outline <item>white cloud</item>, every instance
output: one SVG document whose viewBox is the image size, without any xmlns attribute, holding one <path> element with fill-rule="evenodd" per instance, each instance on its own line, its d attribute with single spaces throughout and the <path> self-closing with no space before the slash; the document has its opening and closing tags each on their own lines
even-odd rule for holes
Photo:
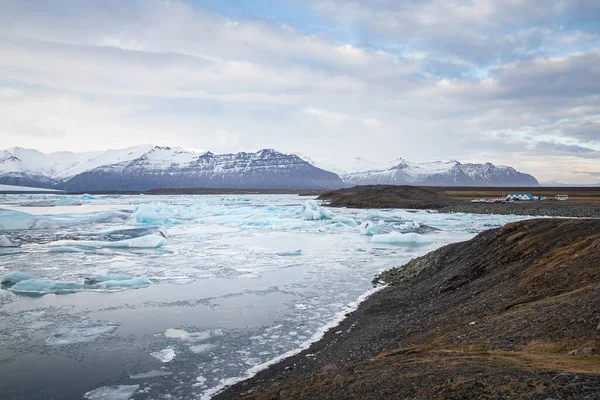
<svg viewBox="0 0 600 400">
<path fill-rule="evenodd" d="M 345 114 L 334 112 L 312 108 L 306 108 L 302 111 L 309 116 L 313 116 L 324 122 L 331 123 L 338 123 L 343 122 L 349 119 L 349 116 Z"/>
<path fill-rule="evenodd" d="M 0 130 L 3 147 L 17 145 L 49 150 L 82 150 L 150 143 L 226 152 L 270 147 L 345 166 L 366 152 L 383 161 L 403 157 L 419 161 L 456 158 L 471 161 L 499 161 L 548 178 L 563 171 L 543 164 L 544 157 L 555 157 L 572 166 L 579 160 L 589 170 L 600 169 L 591 152 L 574 152 L 578 147 L 535 145 L 542 142 L 596 149 L 599 141 L 600 91 L 598 32 L 581 29 L 558 31 L 547 22 L 573 4 L 569 1 L 538 2 L 522 0 L 499 3 L 491 0 L 446 2 L 439 0 L 420 2 L 322 0 L 312 6 L 333 25 L 320 34 L 261 19 L 231 20 L 181 1 L 114 2 L 110 7 L 72 0 L 36 4 L 10 0 L 0 3 Z M 453 68 L 453 75 L 436 74 L 436 69 Z"/>
</svg>

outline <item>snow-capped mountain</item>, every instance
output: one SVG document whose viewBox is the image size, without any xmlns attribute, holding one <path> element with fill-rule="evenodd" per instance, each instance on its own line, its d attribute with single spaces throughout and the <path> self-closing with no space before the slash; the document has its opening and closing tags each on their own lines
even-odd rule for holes
<svg viewBox="0 0 600 400">
<path fill-rule="evenodd" d="M 337 174 L 317 167 L 312 160 L 267 149 L 255 153 L 215 154 L 210 152 L 198 153 L 179 148 L 142 145 L 123 149 L 83 153 L 60 152 L 47 154 L 31 149 L 16 148 L 0 151 L 0 184 L 39 187 L 72 191 L 146 190 L 156 188 L 227 188 L 250 189 L 333 189 L 345 186 L 373 184 L 460 186 L 526 186 L 539 185 L 533 176 L 518 172 L 514 168 L 489 164 L 463 164 L 457 161 L 421 163 L 412 163 L 402 159 L 393 160 L 392 167 L 370 167 L 382 165 L 363 159 L 356 159 L 356 167 L 370 168 L 362 172 L 343 173 Z"/>
<path fill-rule="evenodd" d="M 13 148 L 0 152 L 0 182 L 5 184 L 65 189 L 71 191 L 129 190 L 146 190 L 156 188 L 250 188 L 258 189 L 275 188 L 281 189 L 290 188 L 298 189 L 311 188 L 329 189 L 342 187 L 343 183 L 338 175 L 318 168 L 296 156 L 281 153 L 274 150 L 262 150 L 258 152 L 216 155 L 209 152 L 201 154 L 178 148 L 143 145 L 124 149 L 85 153 L 73 153 L 65 152 L 45 154 L 32 149 Z"/>
<path fill-rule="evenodd" d="M 443 186 L 538 186 L 538 182 L 534 177 L 528 174 L 519 172 L 509 166 L 497 166 L 490 163 L 480 164 L 463 164 L 454 160 L 447 162 L 412 163 L 402 159 L 397 159 L 392 167 L 383 169 L 376 169 L 359 172 L 340 174 L 346 184 L 353 185 L 383 184 L 400 185 Z"/>
</svg>

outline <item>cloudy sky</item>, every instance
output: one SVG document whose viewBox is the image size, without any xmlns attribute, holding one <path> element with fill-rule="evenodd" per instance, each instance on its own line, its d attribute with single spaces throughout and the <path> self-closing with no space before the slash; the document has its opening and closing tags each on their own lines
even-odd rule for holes
<svg viewBox="0 0 600 400">
<path fill-rule="evenodd" d="M 266 147 L 306 155 L 324 167 L 349 168 L 357 156 L 376 161 L 401 157 L 414 161 L 458 159 L 467 162 L 491 162 L 512 165 L 545 181 L 600 183 L 600 2 L 596 0 L 228 0 L 183 1 L 67 0 L 57 1 L 1 0 L 0 9 L 0 148 L 29 147 L 47 152 L 62 150 L 82 151 L 129 146 L 145 143 L 224 152 L 253 151 Z"/>
</svg>

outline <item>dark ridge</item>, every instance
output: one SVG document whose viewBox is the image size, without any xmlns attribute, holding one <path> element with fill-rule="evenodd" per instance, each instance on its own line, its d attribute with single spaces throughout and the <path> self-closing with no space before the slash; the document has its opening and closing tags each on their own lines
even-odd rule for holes
<svg viewBox="0 0 600 400">
<path fill-rule="evenodd" d="M 411 186 L 375 185 L 369 185 L 367 186 L 357 186 L 350 188 L 326 192 L 320 195 L 318 199 L 328 201 L 328 205 L 332 207 L 373 208 L 394 208 L 417 209 L 438 209 L 460 203 L 451 199 L 441 192 L 437 192 L 426 188 Z"/>
</svg>

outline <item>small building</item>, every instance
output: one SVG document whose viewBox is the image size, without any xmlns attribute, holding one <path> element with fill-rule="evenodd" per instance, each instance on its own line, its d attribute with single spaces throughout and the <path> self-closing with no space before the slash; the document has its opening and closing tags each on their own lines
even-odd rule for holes
<svg viewBox="0 0 600 400">
<path fill-rule="evenodd" d="M 528 193 L 514 193 L 506 196 L 506 200 L 508 201 L 512 200 L 513 201 L 532 201 L 534 200 L 534 196 Z"/>
<path fill-rule="evenodd" d="M 555 198 L 555 200 L 561 201 L 565 201 L 568 200 L 569 196 L 567 195 L 556 195 Z"/>
</svg>

